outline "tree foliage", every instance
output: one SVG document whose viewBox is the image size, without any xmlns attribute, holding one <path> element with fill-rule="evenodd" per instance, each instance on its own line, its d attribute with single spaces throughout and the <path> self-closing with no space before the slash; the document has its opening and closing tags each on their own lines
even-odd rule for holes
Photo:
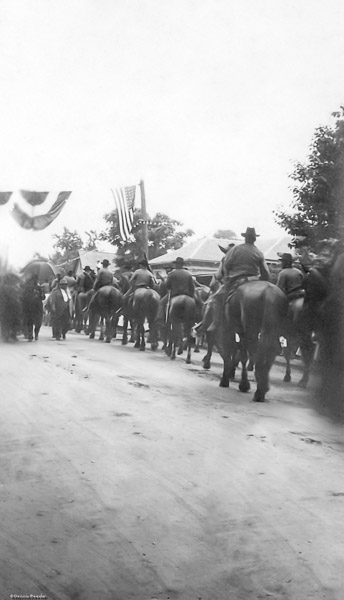
<svg viewBox="0 0 344 600">
<path fill-rule="evenodd" d="M 71 231 L 65 226 L 61 235 L 54 234 L 53 237 L 57 240 L 53 246 L 55 248 L 55 252 L 51 258 L 53 262 L 60 263 L 72 260 L 79 256 L 79 250 L 92 250 L 97 249 L 97 242 L 99 238 L 98 234 L 93 229 L 89 232 L 85 232 L 88 238 L 86 242 L 84 243 L 80 235 L 77 231 Z"/>
<path fill-rule="evenodd" d="M 226 230 L 218 229 L 213 235 L 214 238 L 219 239 L 237 239 L 237 234 L 232 230 Z"/>
<path fill-rule="evenodd" d="M 344 113 L 344 107 L 340 107 L 340 111 L 332 114 L 334 122 L 332 126 L 321 127 L 317 128 L 310 146 L 310 152 L 306 164 L 296 163 L 290 177 L 295 182 L 292 188 L 293 200 L 291 204 L 291 210 L 287 211 L 280 209 L 274 212 L 277 223 L 281 226 L 294 238 L 293 246 L 307 245 L 310 249 L 316 249 L 317 243 L 321 240 L 333 238 L 343 239 L 344 235 Z"/>
<path fill-rule="evenodd" d="M 184 244 L 186 239 L 194 233 L 190 228 L 185 231 L 178 230 L 182 225 L 182 223 L 169 217 L 165 214 L 161 213 L 157 213 L 154 218 L 148 220 L 148 257 L 150 260 L 164 254 L 169 250 L 181 248 Z M 118 247 L 116 263 L 120 267 L 125 261 L 136 262 L 143 256 L 143 247 L 142 214 L 140 209 L 134 209 L 134 216 L 131 240 L 127 242 L 123 242 L 120 235 L 117 209 L 105 215 L 104 219 L 108 225 L 107 230 L 100 234 L 100 239 L 105 240 Z"/>
</svg>

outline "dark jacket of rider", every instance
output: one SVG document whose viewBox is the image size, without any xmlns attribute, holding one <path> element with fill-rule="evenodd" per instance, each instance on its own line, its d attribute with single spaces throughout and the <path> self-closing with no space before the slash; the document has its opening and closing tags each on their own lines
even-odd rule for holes
<svg viewBox="0 0 344 600">
<path fill-rule="evenodd" d="M 223 280 L 228 283 L 242 277 L 260 277 L 260 279 L 269 281 L 270 277 L 270 272 L 265 260 L 263 253 L 252 243 L 247 243 L 245 240 L 245 243 L 235 246 L 228 252 L 224 259 L 222 267 L 224 274 Z"/>
<path fill-rule="evenodd" d="M 153 274 L 144 267 L 135 270 L 130 279 L 130 287 L 131 291 L 141 287 L 154 288 L 155 284 L 155 280 Z"/>
<path fill-rule="evenodd" d="M 176 261 L 176 268 L 171 271 L 168 276 L 166 282 L 166 287 L 170 292 L 170 297 L 172 298 L 179 295 L 187 295 L 193 298 L 194 294 L 195 286 L 192 276 L 188 271 L 183 268 L 183 263 L 180 262 L 179 265 Z"/>
<path fill-rule="evenodd" d="M 287 295 L 290 300 L 302 296 L 304 293 L 303 285 L 304 287 L 304 275 L 300 270 L 295 267 L 289 267 L 285 268 L 279 273 L 277 281 L 277 286 Z"/>
<path fill-rule="evenodd" d="M 111 285 L 113 284 L 113 275 L 110 270 L 106 267 L 103 268 L 98 271 L 96 278 L 96 279 L 94 283 L 93 288 L 95 291 L 104 286 Z"/>
</svg>

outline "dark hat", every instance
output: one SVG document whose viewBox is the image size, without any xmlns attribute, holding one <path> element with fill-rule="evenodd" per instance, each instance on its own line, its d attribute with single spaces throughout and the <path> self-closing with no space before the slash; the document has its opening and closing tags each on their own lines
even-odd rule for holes
<svg viewBox="0 0 344 600">
<path fill-rule="evenodd" d="M 182 265 L 184 265 L 184 259 L 181 257 L 177 257 L 173 262 L 173 264 Z"/>
<path fill-rule="evenodd" d="M 139 267 L 141 265 L 147 267 L 148 265 L 147 261 L 145 259 L 141 259 L 138 263 Z"/>
<path fill-rule="evenodd" d="M 91 271 L 91 269 L 89 265 L 87 265 L 84 267 L 84 271 Z"/>
<path fill-rule="evenodd" d="M 279 256 L 281 261 L 292 261 L 292 255 L 289 253 L 278 253 Z"/>
<path fill-rule="evenodd" d="M 110 263 L 108 259 L 104 259 L 101 263 L 104 267 L 109 266 Z"/>
<path fill-rule="evenodd" d="M 251 227 L 247 227 L 246 231 L 245 233 L 241 233 L 241 236 L 246 237 L 259 237 L 259 234 L 256 234 L 255 228 Z"/>
</svg>

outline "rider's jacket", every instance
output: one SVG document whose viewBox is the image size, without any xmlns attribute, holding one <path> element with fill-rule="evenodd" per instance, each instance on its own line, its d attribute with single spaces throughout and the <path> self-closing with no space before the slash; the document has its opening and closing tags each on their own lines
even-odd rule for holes
<svg viewBox="0 0 344 600">
<path fill-rule="evenodd" d="M 101 287 L 108 285 L 112 285 L 113 283 L 113 274 L 106 268 L 101 268 L 97 274 L 93 287 L 94 290 L 98 290 Z"/>
<path fill-rule="evenodd" d="M 302 272 L 298 269 L 294 267 L 289 267 L 284 269 L 279 273 L 277 281 L 277 286 L 284 291 L 290 300 L 294 298 L 299 297 L 303 291 L 304 281 L 304 276 Z"/>
<path fill-rule="evenodd" d="M 193 297 L 195 288 L 194 282 L 191 274 L 186 270 L 182 268 L 177 268 L 170 272 L 166 280 L 166 287 L 170 292 L 170 296 L 174 297 L 178 295 L 187 295 Z"/>
<path fill-rule="evenodd" d="M 152 273 L 146 269 L 139 268 L 133 273 L 130 279 L 130 286 L 132 290 L 134 290 L 140 287 L 147 287 L 154 288 L 155 284 L 155 281 Z"/>
<path fill-rule="evenodd" d="M 263 280 L 270 280 L 270 271 L 265 261 L 263 253 L 254 245 L 252 244 L 243 243 L 235 246 L 227 253 L 224 259 L 222 267 L 225 274 L 224 281 L 229 283 L 242 277 L 252 277 L 259 276 Z"/>
</svg>

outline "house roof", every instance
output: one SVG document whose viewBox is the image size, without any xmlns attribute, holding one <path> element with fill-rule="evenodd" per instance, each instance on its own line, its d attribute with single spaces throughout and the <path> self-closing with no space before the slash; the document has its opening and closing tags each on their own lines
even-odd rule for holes
<svg viewBox="0 0 344 600">
<path fill-rule="evenodd" d="M 227 248 L 230 243 L 238 244 L 243 243 L 243 239 L 222 239 L 210 237 L 202 237 L 176 250 L 171 251 L 148 262 L 152 267 L 171 264 L 178 256 L 182 257 L 186 263 L 190 262 L 194 264 L 199 262 L 215 264 L 221 261 L 223 253 L 219 246 Z M 280 257 L 278 253 L 288 252 L 294 254 L 287 244 L 293 239 L 289 236 L 283 236 L 279 238 L 257 238 L 256 246 L 263 252 L 266 260 L 274 261 L 278 261 Z"/>
<path fill-rule="evenodd" d="M 96 267 L 100 261 L 100 263 L 105 259 L 109 260 L 111 270 L 114 266 L 115 268 L 114 260 L 116 256 L 116 253 L 102 252 L 95 250 L 90 251 L 79 252 L 80 265 L 82 269 L 87 265 L 96 271 Z"/>
<path fill-rule="evenodd" d="M 171 264 L 178 256 L 183 258 L 186 262 L 190 261 L 195 262 L 200 262 L 219 263 L 224 254 L 219 247 L 227 248 L 230 243 L 238 244 L 241 241 L 237 239 L 228 240 L 228 239 L 208 237 L 202 237 L 180 248 L 180 249 L 171 251 L 162 256 L 160 256 L 149 261 L 150 266 L 156 266 L 164 264 Z"/>
</svg>

